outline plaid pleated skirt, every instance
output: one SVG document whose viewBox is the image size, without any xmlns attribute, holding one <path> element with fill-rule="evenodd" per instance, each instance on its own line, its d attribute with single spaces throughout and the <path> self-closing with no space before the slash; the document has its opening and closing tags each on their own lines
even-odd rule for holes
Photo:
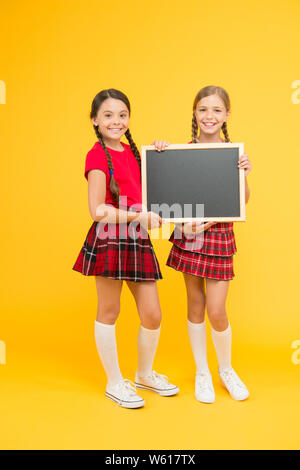
<svg viewBox="0 0 300 470">
<path fill-rule="evenodd" d="M 221 280 L 230 280 L 234 278 L 233 260 L 233 256 L 237 251 L 233 229 L 233 223 L 220 222 L 214 225 L 200 235 L 193 237 L 185 237 L 184 235 L 177 238 L 175 230 L 172 234 L 169 240 L 173 243 L 166 265 L 184 273 L 210 279 Z"/>
<path fill-rule="evenodd" d="M 80 252 L 72 269 L 86 276 L 93 276 L 100 275 L 111 279 L 135 281 L 155 281 L 163 278 L 160 269 L 151 241 L 147 232 L 140 228 L 140 236 L 129 236 L 127 223 L 126 225 L 126 237 L 123 232 L 121 237 L 118 229 L 114 236 L 99 236 L 99 222 L 94 221 L 89 230 Z"/>
<path fill-rule="evenodd" d="M 213 256 L 195 252 L 190 252 L 182 249 L 175 245 L 173 245 L 166 263 L 169 266 L 180 272 L 200 277 L 218 280 L 230 280 L 234 278 L 233 260 L 233 256 Z"/>
<path fill-rule="evenodd" d="M 229 257 L 237 252 L 233 227 L 233 223 L 220 222 L 212 226 L 207 230 L 197 235 L 192 235 L 186 236 L 175 228 L 175 229 L 168 240 L 183 250 L 200 253 L 206 255 L 216 256 L 218 257 L 222 256 Z"/>
</svg>

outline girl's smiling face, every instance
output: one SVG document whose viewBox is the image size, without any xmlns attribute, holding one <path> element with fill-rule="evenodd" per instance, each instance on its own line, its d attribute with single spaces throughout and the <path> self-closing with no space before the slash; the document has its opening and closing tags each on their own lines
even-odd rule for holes
<svg viewBox="0 0 300 470">
<path fill-rule="evenodd" d="M 214 94 L 203 98 L 196 104 L 195 114 L 198 126 L 200 129 L 200 133 L 207 134 L 211 136 L 215 134 L 218 135 L 221 129 L 224 122 L 226 121 L 230 114 L 230 111 L 227 111 L 224 102 L 218 94 Z"/>
<path fill-rule="evenodd" d="M 97 126 L 104 139 L 107 143 L 112 142 L 118 142 L 128 129 L 129 125 L 129 111 L 127 107 L 123 101 L 117 99 L 111 98 L 107 98 L 101 105 L 97 113 L 96 117 L 92 119 L 93 124 Z"/>
</svg>

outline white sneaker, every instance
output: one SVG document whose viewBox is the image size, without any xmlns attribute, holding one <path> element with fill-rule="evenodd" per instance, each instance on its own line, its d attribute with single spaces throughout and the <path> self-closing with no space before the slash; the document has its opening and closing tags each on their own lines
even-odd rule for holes
<svg viewBox="0 0 300 470">
<path fill-rule="evenodd" d="M 249 392 L 247 388 L 243 382 L 239 378 L 235 372 L 232 367 L 224 369 L 219 373 L 221 381 L 225 387 L 226 387 L 230 394 L 233 399 L 240 401 L 247 399 L 249 396 Z"/>
<path fill-rule="evenodd" d="M 168 377 L 164 375 L 159 374 L 154 370 L 150 375 L 145 377 L 141 377 L 136 373 L 135 381 L 135 385 L 137 388 L 152 391 L 162 396 L 171 396 L 176 394 L 180 391 L 178 387 L 168 382 Z"/>
<path fill-rule="evenodd" d="M 209 371 L 204 371 L 196 374 L 195 383 L 195 396 L 198 401 L 205 403 L 213 403 L 215 400 L 215 394 L 212 381 L 211 375 Z"/>
<path fill-rule="evenodd" d="M 117 384 L 111 385 L 107 385 L 106 389 L 105 396 L 115 402 L 119 405 L 125 408 L 139 408 L 145 405 L 144 399 L 137 394 L 133 383 L 129 379 L 125 379 Z"/>
</svg>

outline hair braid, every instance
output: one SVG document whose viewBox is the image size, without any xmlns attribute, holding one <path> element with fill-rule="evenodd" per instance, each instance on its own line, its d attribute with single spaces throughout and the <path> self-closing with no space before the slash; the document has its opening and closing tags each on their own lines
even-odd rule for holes
<svg viewBox="0 0 300 470">
<path fill-rule="evenodd" d="M 197 142 L 198 126 L 196 118 L 195 113 L 193 113 L 192 124 L 192 142 L 195 143 Z"/>
<path fill-rule="evenodd" d="M 227 124 L 226 121 L 225 121 L 222 126 L 222 130 L 225 137 L 225 141 L 228 142 L 230 142 L 229 136 L 227 128 Z"/>
<path fill-rule="evenodd" d="M 98 140 L 104 151 L 106 155 L 107 159 L 108 166 L 110 171 L 114 170 L 111 158 L 111 156 L 106 147 L 102 136 L 97 126 L 94 125 L 95 132 L 97 136 Z M 119 187 L 113 175 L 114 174 L 110 174 L 110 189 L 112 193 L 113 197 L 113 198 L 118 205 L 119 202 Z"/>
<path fill-rule="evenodd" d="M 130 145 L 132 151 L 139 165 L 140 168 L 141 166 L 141 159 L 140 154 L 136 145 L 134 141 L 128 128 L 127 131 L 126 130 L 125 135 Z"/>
</svg>

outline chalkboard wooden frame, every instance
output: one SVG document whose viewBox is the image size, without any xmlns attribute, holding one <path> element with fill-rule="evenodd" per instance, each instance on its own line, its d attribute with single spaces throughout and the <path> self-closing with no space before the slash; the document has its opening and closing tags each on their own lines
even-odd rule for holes
<svg viewBox="0 0 300 470">
<path fill-rule="evenodd" d="M 239 192 L 239 199 L 235 202 L 239 207 L 240 216 L 225 217 L 220 216 L 196 218 L 197 217 L 163 218 L 163 222 L 173 222 L 175 223 L 182 222 L 194 221 L 205 222 L 213 221 L 222 222 L 246 221 L 245 210 L 245 185 L 244 170 L 239 168 L 238 178 Z M 175 144 L 169 145 L 165 151 L 161 153 L 161 158 L 163 158 L 163 154 L 169 150 L 186 150 L 185 155 L 185 165 L 188 164 L 188 158 L 191 150 L 196 149 L 215 149 L 234 148 L 238 149 L 239 158 L 244 152 L 244 143 L 197 143 L 195 144 Z M 153 145 L 141 146 L 141 164 L 142 186 L 142 202 L 144 207 L 148 207 L 148 201 L 150 205 L 152 203 L 147 200 L 147 151 L 151 150 L 152 151 L 156 149 Z M 181 178 L 179 174 L 177 178 Z M 220 156 L 221 158 L 221 151 Z M 166 183 L 167 185 L 167 178 Z"/>
</svg>

